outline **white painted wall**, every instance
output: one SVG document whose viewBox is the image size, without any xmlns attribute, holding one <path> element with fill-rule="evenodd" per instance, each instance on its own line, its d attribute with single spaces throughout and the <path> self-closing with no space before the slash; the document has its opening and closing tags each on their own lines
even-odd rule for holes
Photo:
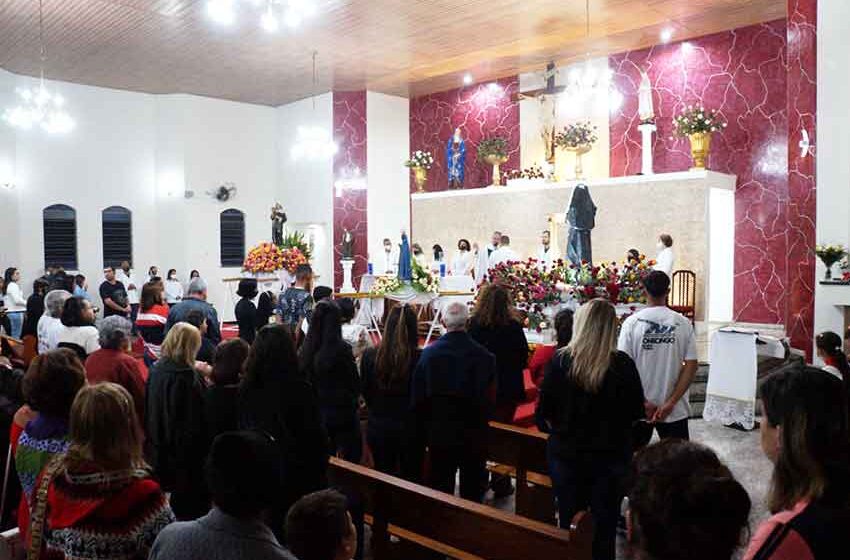
<svg viewBox="0 0 850 560">
<path fill-rule="evenodd" d="M 817 215 L 817 242 L 850 245 L 850 160 L 846 157 L 850 150 L 850 115 L 847 109 L 847 101 L 850 97 L 850 74 L 846 71 L 850 63 L 850 36 L 847 32 L 847 23 L 850 19 L 850 4 L 844 0 L 819 0 L 818 5 L 817 58 Z M 837 304 L 850 305 L 850 286 L 825 286 L 815 284 L 815 334 L 824 330 L 830 330 L 840 333 L 843 326 L 843 311 Z M 816 279 L 824 278 L 824 266 L 818 261 L 816 272 Z"/>
<path fill-rule="evenodd" d="M 561 131 L 567 124 L 588 120 L 597 128 L 598 139 L 591 152 L 583 156 L 584 175 L 590 179 L 604 178 L 609 176 L 609 138 L 608 134 L 612 99 L 608 96 L 600 96 L 590 99 L 579 101 L 560 95 L 556 117 L 556 130 Z M 524 169 L 535 164 L 545 166 L 544 143 L 541 134 L 541 111 L 540 102 L 536 99 L 524 99 L 520 101 L 521 164 Z M 573 179 L 574 174 L 574 155 L 557 149 L 556 158 L 556 173 L 561 180 Z M 546 87 L 542 72 L 520 74 L 520 91 L 529 91 Z M 583 62 L 558 68 L 555 80 L 557 86 L 565 85 L 571 72 L 583 70 L 586 63 Z M 607 69 L 608 58 L 591 59 L 591 66 L 599 75 Z"/>
<path fill-rule="evenodd" d="M 276 138 L 278 170 L 277 198 L 286 209 L 289 228 L 301 231 L 314 239 L 313 267 L 315 273 L 319 275 L 318 283 L 332 286 L 333 278 L 332 249 L 333 229 L 333 163 L 331 158 L 315 160 L 302 159 L 297 161 L 292 158 L 291 151 L 297 137 L 298 126 L 313 126 L 325 128 L 331 137 L 333 124 L 333 98 L 331 92 L 275 108 L 277 120 Z"/>
<path fill-rule="evenodd" d="M 5 267 L 12 263 L 18 263 L 20 258 L 19 245 L 19 227 L 18 204 L 19 191 L 15 186 L 15 134 L 11 129 L 0 124 L 0 267 Z M 15 75 L 0 69 L 0 107 L 6 107 L 14 103 L 15 93 Z M 6 183 L 11 184 L 11 188 L 5 187 Z"/>
<path fill-rule="evenodd" d="M 367 151 L 368 173 L 368 249 L 370 261 L 380 260 L 383 254 L 382 240 L 386 237 L 397 240 L 402 229 L 410 231 L 409 172 L 402 164 L 409 156 L 409 99 L 372 92 L 367 92 Z"/>
<path fill-rule="evenodd" d="M 49 87 L 62 93 L 77 127 L 66 135 L 49 136 L 38 130 L 20 132 L 0 124 L 0 183 L 13 177 L 15 189 L 0 189 L 0 267 L 19 266 L 26 286 L 43 271 L 42 209 L 50 204 L 67 203 L 77 210 L 79 266 L 95 292 L 102 279 L 101 211 L 112 204 L 127 207 L 133 212 L 134 265 L 140 274 L 154 263 L 163 273 L 174 267 L 185 282 L 191 269 L 198 269 L 209 284 L 209 300 L 216 305 L 223 320 L 232 320 L 235 285 L 224 284 L 223 278 L 240 276 L 240 268 L 221 268 L 219 250 L 219 212 L 231 207 L 245 212 L 247 246 L 270 239 L 269 207 L 277 200 L 286 207 L 289 228 L 302 231 L 314 242 L 314 266 L 322 284 L 332 280 L 333 172 L 331 159 L 294 161 L 291 152 L 299 126 L 321 126 L 331 132 L 333 112 L 331 92 L 276 108 L 186 95 L 151 95 L 50 81 Z M 409 225 L 406 169 L 400 164 L 408 155 L 408 99 L 368 93 L 369 187 L 370 246 Z M 15 103 L 15 86 L 31 86 L 34 80 L 0 70 L 0 110 Z M 233 182 L 239 191 L 231 202 L 219 203 L 205 193 L 226 182 Z M 195 192 L 192 198 L 183 197 L 186 190 Z"/>
</svg>

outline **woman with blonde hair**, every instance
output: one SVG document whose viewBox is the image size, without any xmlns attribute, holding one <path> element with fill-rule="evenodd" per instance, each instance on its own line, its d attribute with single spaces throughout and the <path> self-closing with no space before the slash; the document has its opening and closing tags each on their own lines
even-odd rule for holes
<svg viewBox="0 0 850 560">
<path fill-rule="evenodd" d="M 176 324 L 168 333 L 161 348 L 161 357 L 150 371 L 145 406 L 146 434 L 146 455 L 163 489 L 171 494 L 171 505 L 178 519 L 185 520 L 198 518 L 209 511 L 209 502 L 202 474 L 204 461 L 209 445 L 204 408 L 204 383 L 195 370 L 195 357 L 201 345 L 201 335 L 198 329 L 190 324 L 181 322 Z"/>
<path fill-rule="evenodd" d="M 37 484 L 32 521 L 32 551 L 46 551 L 41 557 L 78 558 L 121 558 L 146 557 L 159 531 L 175 519 L 164 493 L 153 479 L 150 471 L 142 456 L 141 434 L 131 395 L 120 385 L 108 382 L 85 387 L 78 393 L 71 410 L 68 452 L 48 464 Z"/>
<path fill-rule="evenodd" d="M 623 493 L 621 486 L 627 471 L 632 451 L 631 436 L 633 423 L 645 418 L 643 389 L 637 369 L 630 356 L 616 350 L 618 322 L 614 308 L 607 300 L 595 299 L 582 306 L 576 314 L 573 337 L 569 345 L 556 353 L 542 384 L 536 413 L 538 428 L 550 434 L 547 451 L 561 527 L 568 528 L 575 513 L 591 507 L 594 519 L 593 560 L 613 560 L 615 556 L 616 527 Z"/>
</svg>

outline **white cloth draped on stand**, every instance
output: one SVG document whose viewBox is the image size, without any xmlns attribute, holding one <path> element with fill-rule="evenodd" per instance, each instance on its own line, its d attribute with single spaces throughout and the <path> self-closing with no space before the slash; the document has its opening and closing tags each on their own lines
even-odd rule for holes
<svg viewBox="0 0 850 560">
<path fill-rule="evenodd" d="M 705 404 L 703 414 L 704 420 L 717 421 L 725 425 L 740 424 L 746 429 L 753 429 L 755 422 L 755 408 L 757 384 L 757 362 L 756 333 L 726 330 L 720 330 L 713 335 L 711 343 L 710 365 Z"/>
</svg>

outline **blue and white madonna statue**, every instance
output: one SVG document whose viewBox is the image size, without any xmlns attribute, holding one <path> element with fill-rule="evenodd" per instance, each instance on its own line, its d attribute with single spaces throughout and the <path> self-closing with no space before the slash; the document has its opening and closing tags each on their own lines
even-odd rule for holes
<svg viewBox="0 0 850 560">
<path fill-rule="evenodd" d="M 462 137 L 460 128 L 456 128 L 453 137 L 448 140 L 446 151 L 446 162 L 448 178 L 448 185 L 449 189 L 461 189 L 463 186 L 465 171 L 465 152 L 466 154 L 465 142 Z"/>
<path fill-rule="evenodd" d="M 409 282 L 412 278 L 411 251 L 407 233 L 402 230 L 401 237 L 401 243 L 399 255 L 398 272 L 398 277 L 401 282 Z"/>
</svg>

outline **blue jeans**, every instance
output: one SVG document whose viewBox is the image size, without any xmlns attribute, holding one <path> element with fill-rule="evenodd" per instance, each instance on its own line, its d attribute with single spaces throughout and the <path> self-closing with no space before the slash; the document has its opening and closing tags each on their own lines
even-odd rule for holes
<svg viewBox="0 0 850 560">
<path fill-rule="evenodd" d="M 628 460 L 624 458 L 605 457 L 589 455 L 572 458 L 566 458 L 554 453 L 551 444 L 548 449 L 549 468 L 557 503 L 560 527 L 568 529 L 575 514 L 589 507 L 594 521 L 594 531 L 592 547 L 592 560 L 614 560 L 616 552 L 616 529 L 623 495 L 622 486 L 628 467 Z"/>
<path fill-rule="evenodd" d="M 9 333 L 12 338 L 20 339 L 22 331 L 25 312 L 7 312 L 7 316 L 10 324 L 11 332 Z"/>
</svg>

